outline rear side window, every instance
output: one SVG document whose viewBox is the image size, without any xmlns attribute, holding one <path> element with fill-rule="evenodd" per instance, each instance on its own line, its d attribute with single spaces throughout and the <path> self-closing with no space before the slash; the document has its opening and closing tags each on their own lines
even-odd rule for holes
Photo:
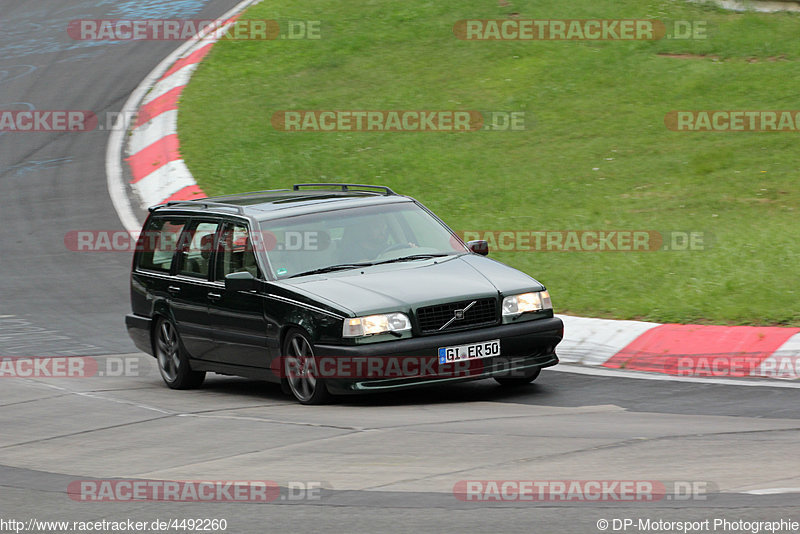
<svg viewBox="0 0 800 534">
<path fill-rule="evenodd" d="M 137 246 L 139 253 L 137 267 L 144 269 L 163 272 L 170 272 L 181 234 L 187 221 L 183 218 L 152 218 L 140 237 Z"/>
<path fill-rule="evenodd" d="M 185 235 L 184 240 L 189 242 L 188 247 L 183 247 L 179 252 L 180 263 L 178 269 L 179 274 L 194 277 L 205 279 L 207 278 L 210 270 L 210 264 L 213 248 L 214 239 L 219 225 L 218 222 L 194 222 L 189 231 Z"/>
</svg>

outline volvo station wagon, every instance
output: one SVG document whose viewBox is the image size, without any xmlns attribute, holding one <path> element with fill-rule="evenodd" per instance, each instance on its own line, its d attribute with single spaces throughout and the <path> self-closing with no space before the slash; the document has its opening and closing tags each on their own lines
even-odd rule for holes
<svg viewBox="0 0 800 534">
<path fill-rule="evenodd" d="M 132 313 L 126 316 L 127 331 L 138 348 L 156 358 L 161 376 L 170 389 L 201 387 L 207 372 L 255 378 L 279 383 L 302 404 L 323 404 L 336 395 L 399 390 L 490 378 L 505 386 L 524 385 L 536 379 L 541 369 L 559 363 L 555 350 L 563 335 L 563 322 L 554 316 L 549 292 L 535 278 L 490 258 L 486 241 L 465 241 L 420 202 L 384 187 L 355 184 L 295 184 L 291 189 L 266 191 L 188 201 L 173 201 L 150 208 L 134 253 L 131 280 Z"/>
</svg>

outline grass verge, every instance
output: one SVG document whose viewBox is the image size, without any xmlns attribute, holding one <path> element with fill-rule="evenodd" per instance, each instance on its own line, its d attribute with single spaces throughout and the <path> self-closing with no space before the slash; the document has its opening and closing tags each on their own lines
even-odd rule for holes
<svg viewBox="0 0 800 534">
<path fill-rule="evenodd" d="M 403 2 L 380 0 L 361 2 L 268 0 L 249 9 L 244 19 L 321 20 L 320 40 L 226 41 L 216 45 L 183 94 L 179 122 L 181 151 L 200 185 L 210 194 L 285 187 L 300 181 L 347 181 L 388 185 L 425 203 L 456 230 L 646 230 L 703 232 L 713 236 L 713 246 L 704 250 L 641 252 L 494 252 L 491 256 L 533 275 L 549 287 L 558 312 L 589 316 L 689 323 L 800 325 L 797 282 L 800 260 L 797 146 L 800 132 L 677 132 L 666 129 L 663 118 L 670 110 L 798 110 L 796 80 L 800 78 L 800 17 L 792 14 L 740 14 L 678 1 L 630 0 Z M 525 112 L 524 131 L 458 133 L 408 132 L 282 132 L 269 122 L 276 110 L 468 110 Z M 454 38 L 453 25 L 459 19 L 502 19 L 511 17 L 543 19 L 622 18 L 703 21 L 707 39 L 643 41 L 464 41 Z"/>
</svg>

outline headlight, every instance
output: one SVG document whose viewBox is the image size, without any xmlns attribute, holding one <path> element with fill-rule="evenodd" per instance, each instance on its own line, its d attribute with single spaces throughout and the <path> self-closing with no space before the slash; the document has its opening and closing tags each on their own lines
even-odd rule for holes
<svg viewBox="0 0 800 534">
<path fill-rule="evenodd" d="M 503 316 L 515 316 L 527 312 L 533 312 L 552 309 L 551 300 L 548 291 L 534 292 L 505 297 L 503 301 L 502 308 Z"/>
<path fill-rule="evenodd" d="M 409 319 L 404 313 L 390 313 L 363 317 L 349 318 L 345 319 L 343 329 L 343 337 L 358 337 L 367 336 L 391 332 L 397 332 L 406 331 L 411 329 L 411 324 Z"/>
</svg>

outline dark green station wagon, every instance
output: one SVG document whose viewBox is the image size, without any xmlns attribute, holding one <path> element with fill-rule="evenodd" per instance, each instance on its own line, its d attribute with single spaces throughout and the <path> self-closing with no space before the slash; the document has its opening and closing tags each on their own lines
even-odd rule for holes
<svg viewBox="0 0 800 534">
<path fill-rule="evenodd" d="M 559 363 L 554 350 L 563 337 L 563 322 L 555 317 L 546 287 L 527 275 L 489 258 L 486 241 L 463 242 L 447 225 L 417 201 L 385 187 L 353 184 L 296 184 L 292 188 L 189 201 L 176 201 L 152 207 L 137 243 L 131 278 L 132 313 L 126 316 L 127 330 L 138 348 L 156 357 L 161 374 L 168 387 L 182 389 L 201 386 L 207 371 L 278 382 L 302 404 L 322 404 L 334 395 L 427 386 L 493 377 L 500 385 L 525 385 L 537 377 L 541 369 Z"/>
</svg>

